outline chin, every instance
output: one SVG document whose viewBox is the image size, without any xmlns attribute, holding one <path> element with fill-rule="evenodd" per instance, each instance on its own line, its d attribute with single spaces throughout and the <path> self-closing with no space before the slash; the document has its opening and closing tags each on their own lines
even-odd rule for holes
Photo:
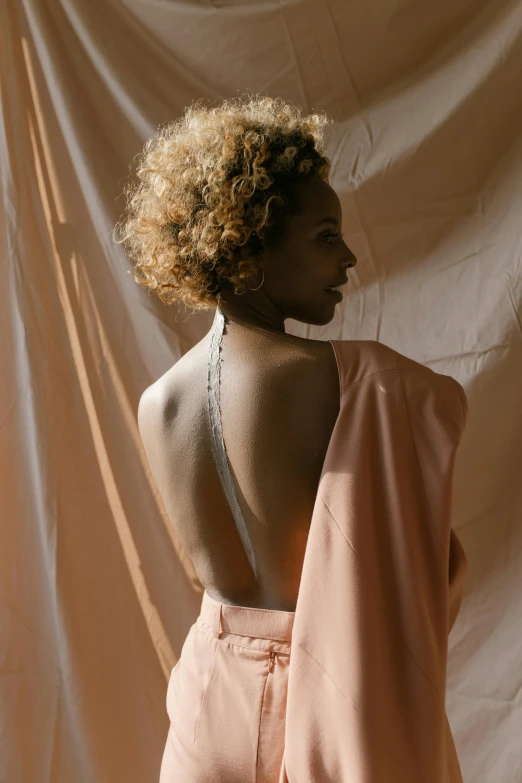
<svg viewBox="0 0 522 783">
<path fill-rule="evenodd" d="M 335 310 L 331 308 L 322 312 L 311 312 L 304 314 L 300 317 L 296 317 L 295 320 L 306 324 L 320 326 L 324 326 L 330 323 L 334 318 L 335 314 Z"/>
</svg>

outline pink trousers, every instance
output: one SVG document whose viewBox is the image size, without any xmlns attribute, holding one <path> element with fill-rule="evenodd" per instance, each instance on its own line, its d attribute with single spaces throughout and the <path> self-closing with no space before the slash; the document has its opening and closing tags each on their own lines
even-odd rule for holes
<svg viewBox="0 0 522 783">
<path fill-rule="evenodd" d="M 159 783 L 284 783 L 283 763 L 287 690 L 292 631 L 295 613 L 235 606 L 220 603 L 204 592 L 200 615 L 190 630 L 183 646 L 181 656 L 171 673 L 167 691 L 166 703 L 170 725 L 161 765 Z"/>
</svg>

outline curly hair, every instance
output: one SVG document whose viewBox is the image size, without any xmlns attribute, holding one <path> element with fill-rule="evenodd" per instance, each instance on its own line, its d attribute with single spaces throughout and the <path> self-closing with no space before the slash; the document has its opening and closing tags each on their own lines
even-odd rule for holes
<svg viewBox="0 0 522 783">
<path fill-rule="evenodd" d="M 122 234 L 115 242 L 124 244 L 128 256 L 136 261 L 132 273 L 136 282 L 154 292 L 167 304 L 179 299 L 195 310 L 216 308 L 219 291 L 229 288 L 239 295 L 258 281 L 258 265 L 253 256 L 263 245 L 283 236 L 285 220 L 301 208 L 291 187 L 300 180 L 314 174 L 328 181 L 331 163 L 322 146 L 322 128 L 331 121 L 323 113 L 301 117 L 301 110 L 282 99 L 258 96 L 225 100 L 218 108 L 206 108 L 197 100 L 180 119 L 160 127 L 138 156 L 137 181 L 125 187 L 126 211 L 114 229 Z"/>
</svg>

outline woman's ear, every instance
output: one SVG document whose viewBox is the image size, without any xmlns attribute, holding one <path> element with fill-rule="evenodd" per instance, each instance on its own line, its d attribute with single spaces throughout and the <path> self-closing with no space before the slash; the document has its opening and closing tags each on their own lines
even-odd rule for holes
<svg viewBox="0 0 522 783">
<path fill-rule="evenodd" d="M 244 245 L 238 247 L 238 256 L 240 260 L 253 259 L 258 265 L 261 261 L 264 254 L 264 249 L 256 234 L 257 241 L 252 242 L 248 242 Z"/>
</svg>

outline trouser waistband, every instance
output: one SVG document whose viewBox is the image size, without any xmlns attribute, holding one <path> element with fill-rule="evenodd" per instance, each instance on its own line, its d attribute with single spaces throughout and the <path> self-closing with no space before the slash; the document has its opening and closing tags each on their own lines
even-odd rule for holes
<svg viewBox="0 0 522 783">
<path fill-rule="evenodd" d="M 228 632 L 236 635 L 263 638 L 278 641 L 291 642 L 295 612 L 230 605 L 218 601 L 213 598 L 205 591 L 202 600 L 200 616 L 203 621 L 213 628 L 214 634 L 218 639 L 222 632 Z"/>
</svg>

